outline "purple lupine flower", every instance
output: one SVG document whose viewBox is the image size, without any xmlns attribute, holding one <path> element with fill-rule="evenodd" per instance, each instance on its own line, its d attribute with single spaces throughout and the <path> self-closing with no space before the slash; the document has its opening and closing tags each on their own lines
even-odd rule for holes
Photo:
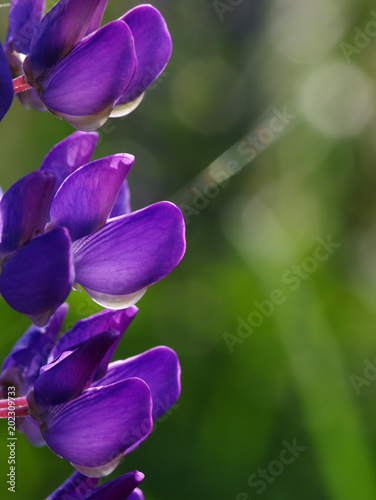
<svg viewBox="0 0 376 500">
<path fill-rule="evenodd" d="M 75 132 L 52 149 L 45 159 L 40 169 L 27 175 L 14 184 L 4 195 L 0 203 L 1 230 L 0 253 L 1 272 L 0 277 L 0 293 L 12 308 L 27 315 L 37 325 L 44 326 L 53 312 L 69 295 L 72 285 L 79 283 L 96 302 L 104 307 L 122 309 L 136 303 L 143 295 L 148 287 L 168 274 L 180 261 L 185 251 L 184 221 L 180 210 L 170 202 L 159 202 L 136 212 L 128 213 L 129 197 L 125 178 L 135 159 L 131 155 L 119 154 L 84 164 L 92 154 L 97 135 L 93 133 Z"/>
<path fill-rule="evenodd" d="M 144 498 L 140 489 L 137 487 L 143 479 L 144 475 L 138 471 L 131 472 L 118 477 L 100 486 L 96 487 L 100 480 L 99 478 L 90 478 L 76 471 L 56 490 L 44 500 L 85 500 L 91 498 L 97 500 L 143 500 Z"/>
<path fill-rule="evenodd" d="M 17 397 L 26 396 L 29 391 L 33 386 L 34 382 L 39 375 L 40 368 L 46 364 L 52 348 L 56 341 L 67 312 L 67 304 L 62 304 L 51 317 L 47 325 L 42 328 L 37 327 L 33 325 L 27 329 L 23 335 L 14 346 L 9 354 L 5 359 L 2 366 L 0 374 L 0 399 L 6 399 L 8 394 L 7 387 L 13 386 Z M 40 432 L 39 427 L 31 417 L 27 416 L 16 420 L 16 426 L 19 431 L 27 435 L 30 442 L 36 446 L 41 446 L 45 444 Z"/>
<path fill-rule="evenodd" d="M 7 388 L 13 385 L 17 397 L 26 396 L 33 387 L 35 381 L 38 377 L 41 368 L 51 359 L 60 353 L 64 346 L 68 347 L 83 341 L 91 336 L 111 328 L 123 334 L 139 310 L 135 306 L 125 309 L 116 311 L 106 310 L 96 314 L 78 322 L 56 342 L 60 330 L 68 309 L 68 305 L 63 303 L 51 317 L 46 327 L 40 328 L 33 325 L 27 330 L 15 345 L 3 363 L 0 374 L 0 399 L 7 397 Z M 26 435 L 31 443 L 36 446 L 43 446 L 45 442 L 40 432 L 38 424 L 31 417 L 27 416 L 16 420 L 17 429 Z M 97 373 L 96 378 L 104 375 L 116 345 L 115 343 L 105 357 Z"/>
<path fill-rule="evenodd" d="M 124 116 L 137 107 L 145 91 L 158 77 L 165 67 L 171 54 L 171 39 L 163 17 L 155 8 L 149 5 L 141 5 L 129 11 L 119 19 L 99 27 L 108 0 L 61 0 L 43 17 L 45 0 L 12 0 L 9 16 L 9 26 L 4 50 L 14 77 L 19 77 L 29 90 L 19 97 L 24 104 L 30 103 L 37 110 L 47 109 L 56 116 L 63 118 L 78 130 L 94 130 L 103 125 L 109 116 Z"/>
<path fill-rule="evenodd" d="M 5 56 L 2 48 L 0 43 L 0 122 L 7 112 L 10 107 L 12 102 L 13 96 L 12 76 L 9 68 L 7 60 Z"/>
<path fill-rule="evenodd" d="M 38 424 L 44 439 L 53 452 L 71 462 L 74 467 L 88 477 L 102 477 L 112 472 L 120 462 L 123 456 L 137 447 L 151 432 L 153 422 L 166 412 L 176 401 L 180 393 L 180 367 L 176 354 L 169 348 L 160 346 L 128 359 L 108 364 L 108 371 L 102 377 L 97 374 L 103 372 L 103 365 L 119 336 L 117 332 L 111 329 L 85 339 L 74 345 L 69 345 L 73 338 L 69 337 L 64 350 L 60 350 L 57 343 L 58 358 L 52 358 L 53 351 L 46 366 L 41 368 L 40 373 L 27 397 L 31 415 Z M 80 340 L 80 335 L 76 335 L 75 340 Z M 87 337 L 87 330 L 83 336 Z"/>
</svg>

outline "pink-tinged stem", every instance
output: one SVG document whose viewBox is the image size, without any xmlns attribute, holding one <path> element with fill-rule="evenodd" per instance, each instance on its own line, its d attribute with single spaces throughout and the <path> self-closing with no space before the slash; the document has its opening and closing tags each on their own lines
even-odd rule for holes
<svg viewBox="0 0 376 500">
<path fill-rule="evenodd" d="M 25 417 L 29 415 L 29 408 L 26 397 L 21 397 L 17 398 L 11 399 L 6 399 L 0 400 L 0 418 L 16 417 Z"/>
<path fill-rule="evenodd" d="M 9 399 L 1 399 L 0 402 L 0 409 L 3 408 L 8 408 L 10 402 L 11 407 L 12 406 L 17 406 L 15 407 L 22 406 L 23 406 L 27 404 L 27 398 L 23 396 L 24 397 L 20 397 Z"/>
<path fill-rule="evenodd" d="M 15 94 L 31 89 L 32 87 L 27 83 L 25 74 L 20 76 L 14 79 L 13 80 L 13 89 Z"/>
</svg>

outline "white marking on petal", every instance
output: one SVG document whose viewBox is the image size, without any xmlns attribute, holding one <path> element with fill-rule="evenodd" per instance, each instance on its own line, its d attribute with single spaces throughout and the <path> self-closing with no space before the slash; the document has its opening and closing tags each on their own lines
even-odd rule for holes
<svg viewBox="0 0 376 500">
<path fill-rule="evenodd" d="M 39 327 L 42 327 L 46 325 L 54 311 L 53 309 L 52 309 L 45 312 L 38 314 L 34 315 L 30 314 L 27 314 L 27 317 L 31 320 L 33 324 Z"/>
<path fill-rule="evenodd" d="M 81 290 L 77 282 L 75 281 L 72 285 L 72 289 L 78 292 L 81 292 Z"/>
<path fill-rule="evenodd" d="M 58 114 L 66 121 L 75 128 L 82 131 L 92 131 L 97 129 L 104 125 L 110 115 L 113 106 L 109 106 L 104 110 L 99 113 L 92 115 L 82 116 L 78 116 L 61 113 Z"/>
<path fill-rule="evenodd" d="M 102 466 L 94 467 L 87 467 L 71 463 L 75 468 L 83 474 L 89 477 L 102 477 L 106 476 L 115 470 L 118 465 L 123 457 L 123 452 L 115 458 L 115 459 L 108 463 Z"/>
<path fill-rule="evenodd" d="M 129 114 L 135 109 L 136 109 L 141 102 L 144 96 L 144 93 L 139 96 L 139 97 L 132 101 L 122 105 L 115 105 L 110 115 L 110 118 L 113 118 L 125 116 Z"/>
<path fill-rule="evenodd" d="M 91 290 L 87 288 L 83 287 L 90 297 L 97 303 L 103 307 L 111 309 L 123 309 L 129 307 L 133 305 L 140 300 L 145 293 L 148 287 L 146 287 L 136 292 L 131 294 L 121 295 L 110 295 Z"/>
</svg>

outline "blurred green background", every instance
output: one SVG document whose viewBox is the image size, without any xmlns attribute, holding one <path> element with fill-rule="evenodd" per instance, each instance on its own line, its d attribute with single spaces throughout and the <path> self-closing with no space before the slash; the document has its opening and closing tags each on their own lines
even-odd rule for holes
<svg viewBox="0 0 376 500">
<path fill-rule="evenodd" d="M 166 70 L 136 111 L 124 119 L 111 119 L 101 132 L 95 158 L 121 152 L 133 153 L 137 159 L 129 177 L 134 210 L 163 199 L 174 200 L 182 208 L 187 220 L 187 255 L 173 273 L 151 288 L 137 306 L 141 309 L 119 347 L 116 358 L 125 358 L 162 343 L 177 351 L 182 365 L 182 394 L 176 406 L 157 424 L 151 437 L 125 459 L 112 476 L 139 468 L 146 476 L 142 486 L 146 500 L 253 500 L 260 497 L 266 500 L 374 500 L 376 496 L 376 334 L 376 263 L 375 140 L 376 10 L 372 1 L 326 0 L 284 0 L 156 1 L 152 4 L 164 14 L 174 42 L 173 56 Z M 23 110 L 17 101 L 1 124 L 1 186 L 5 190 L 21 176 L 37 168 L 51 147 L 74 130 L 51 115 Z M 1 498 L 36 500 L 46 498 L 74 469 L 46 448 L 34 449 L 21 434 L 17 442 L 17 483 L 15 495 L 6 490 L 7 455 L 5 422 L 0 428 Z M 30 323 L 0 301 L 2 359 Z M 72 292 L 66 326 L 99 310 L 84 294 Z M 105 21 L 115 19 L 137 3 L 109 0 Z M 7 9 L 0 9 L 2 41 L 6 33 Z"/>
</svg>

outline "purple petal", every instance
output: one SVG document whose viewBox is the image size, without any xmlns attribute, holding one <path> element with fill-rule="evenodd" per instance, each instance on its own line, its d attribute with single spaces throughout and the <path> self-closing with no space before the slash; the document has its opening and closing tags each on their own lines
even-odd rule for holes
<svg viewBox="0 0 376 500">
<path fill-rule="evenodd" d="M 7 41 L 7 42 L 4 46 L 4 52 L 8 62 L 11 72 L 13 78 L 19 77 L 24 74 L 23 67 L 21 60 L 21 57 L 12 38 Z M 29 109 L 29 105 L 36 110 L 41 112 L 47 110 L 34 89 L 30 89 L 16 94 L 16 97 L 21 104 L 25 109 Z"/>
<path fill-rule="evenodd" d="M 97 7 L 101 0 L 60 0 L 44 17 L 37 28 L 30 45 L 30 50 L 24 65 L 26 75 L 31 82 L 35 81 L 46 71 L 50 70 L 56 63 L 67 55 L 77 43 L 81 41 L 84 36 L 91 19 Z"/>
<path fill-rule="evenodd" d="M 33 37 L 37 27 L 41 21 L 44 13 L 45 4 L 45 0 L 12 0 L 9 12 L 9 26 L 7 36 L 7 43 L 11 38 L 15 45 L 17 51 L 23 54 L 28 54 L 31 40 Z"/>
<path fill-rule="evenodd" d="M 65 333 L 58 341 L 52 350 L 49 357 L 49 362 L 60 355 L 63 351 L 68 349 L 75 345 L 88 339 L 98 333 L 111 329 L 120 333 L 117 339 L 108 350 L 99 367 L 94 379 L 101 378 L 105 373 L 114 351 L 123 334 L 130 324 L 139 310 L 134 306 L 129 308 L 117 311 L 109 310 L 102 311 L 90 317 L 77 322 L 72 329 Z"/>
<path fill-rule="evenodd" d="M 25 417 L 16 419 L 16 427 L 18 431 L 26 435 L 31 444 L 38 447 L 44 446 L 46 444 L 44 439 L 42 435 L 38 424 L 30 417 Z"/>
<path fill-rule="evenodd" d="M 109 218 L 112 218 L 131 213 L 130 197 L 130 193 L 127 181 L 124 181 L 111 213 Z"/>
<path fill-rule="evenodd" d="M 46 156 L 39 170 L 53 170 L 56 175 L 56 181 L 54 195 L 64 180 L 78 168 L 89 162 L 96 146 L 98 138 L 98 134 L 94 132 L 75 132 L 54 146 Z"/>
<path fill-rule="evenodd" d="M 118 154 L 94 161 L 78 169 L 65 180 L 59 189 L 51 205 L 50 218 L 53 226 L 63 226 L 68 229 L 73 241 L 83 237 L 101 228 L 107 220 L 110 214 L 125 178 L 134 162 L 134 157 L 126 154 Z"/>
<path fill-rule="evenodd" d="M 72 259 L 71 243 L 68 231 L 63 228 L 57 228 L 46 234 L 35 238 L 13 256 L 3 265 L 3 269 L 0 275 L 0 292 L 5 300 L 12 308 L 21 313 L 27 314 L 37 326 L 44 326 L 51 315 L 59 305 L 63 303 L 69 294 L 74 278 L 74 271 Z"/>
<path fill-rule="evenodd" d="M 104 12 L 106 8 L 108 1 L 109 0 L 100 0 L 100 2 L 98 6 L 95 11 L 94 15 L 92 17 L 89 25 L 86 32 L 86 35 L 88 35 L 99 28 L 103 17 Z"/>
<path fill-rule="evenodd" d="M 45 371 L 44 370 L 34 383 L 34 399 L 38 415 L 42 413 L 52 406 L 60 405 L 69 401 L 80 395 L 85 388 L 89 387 L 96 372 L 103 358 L 108 350 L 117 339 L 118 333 L 107 331 L 98 334 L 79 344 L 75 350 L 62 357 L 54 362 L 50 368 L 47 364 Z"/>
<path fill-rule="evenodd" d="M 109 220 L 105 226 L 95 233 L 75 242 L 74 249 L 75 259 L 76 281 L 84 287 L 88 293 L 103 304 L 109 303 L 111 308 L 120 308 L 122 296 L 144 292 L 145 288 L 166 276 L 180 262 L 185 250 L 184 224 L 181 212 L 176 206 L 168 202 L 160 202 L 132 214 Z"/>
<path fill-rule="evenodd" d="M 82 500 L 83 496 L 88 490 L 90 494 L 91 489 L 95 487 L 99 483 L 100 479 L 98 478 L 90 478 L 84 475 L 77 471 L 75 471 L 62 485 L 44 500 Z"/>
<path fill-rule="evenodd" d="M 43 233 L 44 227 L 48 220 L 48 211 L 52 196 L 55 182 L 55 174 L 51 171 L 37 171 L 29 174 L 22 178 L 10 187 L 3 197 L 0 204 L 0 211 L 2 224 L 1 247 L 1 253 L 6 254 L 13 251 L 39 233 Z"/>
<path fill-rule="evenodd" d="M 95 385 L 108 385 L 132 377 L 136 377 L 142 379 L 148 386 L 151 392 L 153 401 L 153 419 L 156 420 L 166 412 L 176 401 L 180 394 L 180 365 L 176 353 L 170 348 L 161 346 L 149 350 L 137 356 L 121 361 L 117 361 L 109 365 L 107 373 L 101 380 L 97 381 Z"/>
<path fill-rule="evenodd" d="M 125 500 L 131 498 L 132 493 L 136 487 L 143 480 L 144 476 L 141 472 L 135 471 L 115 478 L 115 479 L 104 484 L 83 495 L 80 500 L 92 499 L 93 500 Z"/>
<path fill-rule="evenodd" d="M 23 386 L 23 381 L 19 371 L 17 367 L 13 365 L 2 371 L 0 379 L 0 399 L 6 399 L 8 396 L 8 386 L 15 386 L 17 393 L 17 397 L 19 393 L 18 388 Z"/>
<path fill-rule="evenodd" d="M 51 408 L 48 412 L 42 415 L 42 422 L 41 429 L 47 444 L 53 452 L 71 462 L 76 468 L 80 467 L 85 470 L 85 474 L 96 477 L 108 474 L 116 467 L 124 453 L 134 448 L 146 438 L 152 429 L 152 420 L 151 413 L 152 403 L 149 389 L 145 383 L 138 379 L 128 379 L 110 386 L 87 389 L 82 395 L 66 404 Z"/>
<path fill-rule="evenodd" d="M 5 359 L 2 366 L 2 372 L 0 378 L 0 384 L 6 375 L 6 371 L 11 367 L 16 368 L 18 372 L 18 376 L 21 377 L 22 385 L 17 387 L 19 394 L 25 396 L 31 388 L 34 382 L 39 375 L 40 368 L 46 364 L 48 356 L 58 336 L 69 306 L 62 304 L 51 317 L 48 323 L 45 327 L 41 328 L 31 325 L 13 347 L 10 353 Z M 16 381 L 13 385 L 18 385 Z"/>
<path fill-rule="evenodd" d="M 1 44 L 0 45 L 0 121 L 2 120 L 9 109 L 12 103 L 13 97 L 13 90 L 12 77 L 10 69 Z"/>
<path fill-rule="evenodd" d="M 136 488 L 128 498 L 127 500 L 144 500 L 144 497 L 142 491 L 138 488 Z"/>
<path fill-rule="evenodd" d="M 47 111 L 47 109 L 39 97 L 37 93 L 34 89 L 31 89 L 17 94 L 16 96 L 17 98 L 25 109 L 29 109 L 29 105 L 30 106 L 34 109 L 39 112 L 43 112 Z"/>
<path fill-rule="evenodd" d="M 87 37 L 74 48 L 54 69 L 45 79 L 38 82 L 41 88 L 40 96 L 46 106 L 57 112 L 75 116 L 94 115 L 103 111 L 114 103 L 121 96 L 134 74 L 136 62 L 132 35 L 128 27 L 122 21 L 113 21 Z"/>
<path fill-rule="evenodd" d="M 121 18 L 130 28 L 134 39 L 137 61 L 137 69 L 131 83 L 119 100 L 115 105 L 123 105 L 136 99 L 152 84 L 165 68 L 170 57 L 172 49 L 172 45 L 171 38 L 164 20 L 161 14 L 153 7 L 149 5 L 141 5 L 131 10 Z"/>
</svg>

